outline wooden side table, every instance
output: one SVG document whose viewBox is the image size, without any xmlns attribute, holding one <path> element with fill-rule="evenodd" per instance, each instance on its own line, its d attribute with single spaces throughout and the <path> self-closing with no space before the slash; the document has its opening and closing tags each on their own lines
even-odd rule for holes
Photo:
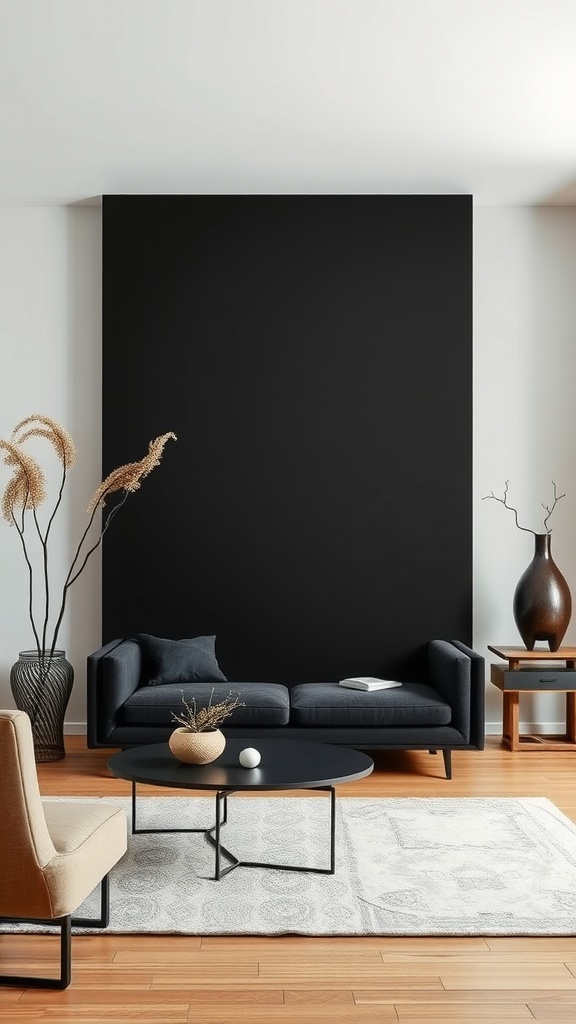
<svg viewBox="0 0 576 1024">
<path fill-rule="evenodd" d="M 555 652 L 540 650 L 529 651 L 522 647 L 503 647 L 487 646 L 489 650 L 506 661 L 507 665 L 491 664 L 491 682 L 503 692 L 503 745 L 512 751 L 552 749 L 576 749 L 576 647 L 561 647 Z M 566 696 L 566 733 L 561 736 L 534 734 L 519 735 L 519 699 L 522 692 L 564 692 Z"/>
</svg>

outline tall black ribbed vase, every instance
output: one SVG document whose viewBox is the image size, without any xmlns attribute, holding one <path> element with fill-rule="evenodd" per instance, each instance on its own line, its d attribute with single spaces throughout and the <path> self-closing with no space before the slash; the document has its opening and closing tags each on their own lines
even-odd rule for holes
<svg viewBox="0 0 576 1024">
<path fill-rule="evenodd" d="M 11 689 L 17 708 L 27 713 L 31 722 L 36 762 L 51 762 L 65 758 L 64 735 L 64 719 L 74 680 L 73 666 L 66 659 L 64 650 L 55 650 L 50 659 L 48 654 L 41 658 L 36 650 L 20 651 L 18 662 L 13 665 L 10 674 Z"/>
<path fill-rule="evenodd" d="M 551 534 L 535 534 L 535 551 L 532 561 L 522 575 L 516 587 L 513 604 L 513 611 L 516 624 L 527 650 L 533 650 L 537 640 L 547 642 L 551 652 L 558 651 L 570 621 L 572 608 L 571 594 L 566 580 L 551 557 Z"/>
</svg>

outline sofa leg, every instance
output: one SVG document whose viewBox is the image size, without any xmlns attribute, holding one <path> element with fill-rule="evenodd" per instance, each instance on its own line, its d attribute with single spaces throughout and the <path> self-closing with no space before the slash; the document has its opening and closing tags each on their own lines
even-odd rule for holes
<svg viewBox="0 0 576 1024">
<path fill-rule="evenodd" d="M 447 780 L 452 778 L 451 749 L 442 749 L 443 757 L 446 776 Z"/>
<path fill-rule="evenodd" d="M 429 753 L 432 754 L 436 755 L 437 754 L 437 750 L 435 749 L 429 749 Z"/>
</svg>

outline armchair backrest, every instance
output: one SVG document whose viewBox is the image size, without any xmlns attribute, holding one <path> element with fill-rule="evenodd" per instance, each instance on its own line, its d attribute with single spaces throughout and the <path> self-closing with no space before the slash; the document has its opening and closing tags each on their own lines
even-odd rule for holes
<svg viewBox="0 0 576 1024">
<path fill-rule="evenodd" d="M 29 917 L 42 917 L 50 914 L 49 896 L 42 869 L 57 854 L 49 833 L 44 814 L 37 777 L 31 728 L 29 716 L 22 711 L 0 710 L 0 788 L 1 798 L 0 861 L 2 868 L 0 875 L 0 916 Z"/>
</svg>

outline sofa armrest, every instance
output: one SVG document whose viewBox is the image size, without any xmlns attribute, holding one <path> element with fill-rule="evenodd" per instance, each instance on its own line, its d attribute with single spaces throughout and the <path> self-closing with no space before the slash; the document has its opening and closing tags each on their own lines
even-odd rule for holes
<svg viewBox="0 0 576 1024">
<path fill-rule="evenodd" d="M 452 708 L 452 724 L 462 735 L 466 743 L 483 750 L 484 743 L 484 688 L 483 658 L 464 645 L 456 641 L 432 640 L 428 646 L 428 667 L 429 683 Z"/>
<path fill-rule="evenodd" d="M 471 688 L 470 723 L 470 742 L 476 749 L 483 750 L 485 746 L 485 712 L 486 690 L 486 679 L 485 658 L 461 642 L 453 640 L 451 644 L 458 650 L 464 653 L 471 659 L 471 676 L 470 680 Z"/>
<path fill-rule="evenodd" d="M 106 645 L 87 658 L 87 746 L 91 748 L 110 745 L 111 734 L 118 724 L 118 712 L 126 700 L 140 686 L 142 663 L 140 646 L 136 641 L 118 639 Z"/>
</svg>

